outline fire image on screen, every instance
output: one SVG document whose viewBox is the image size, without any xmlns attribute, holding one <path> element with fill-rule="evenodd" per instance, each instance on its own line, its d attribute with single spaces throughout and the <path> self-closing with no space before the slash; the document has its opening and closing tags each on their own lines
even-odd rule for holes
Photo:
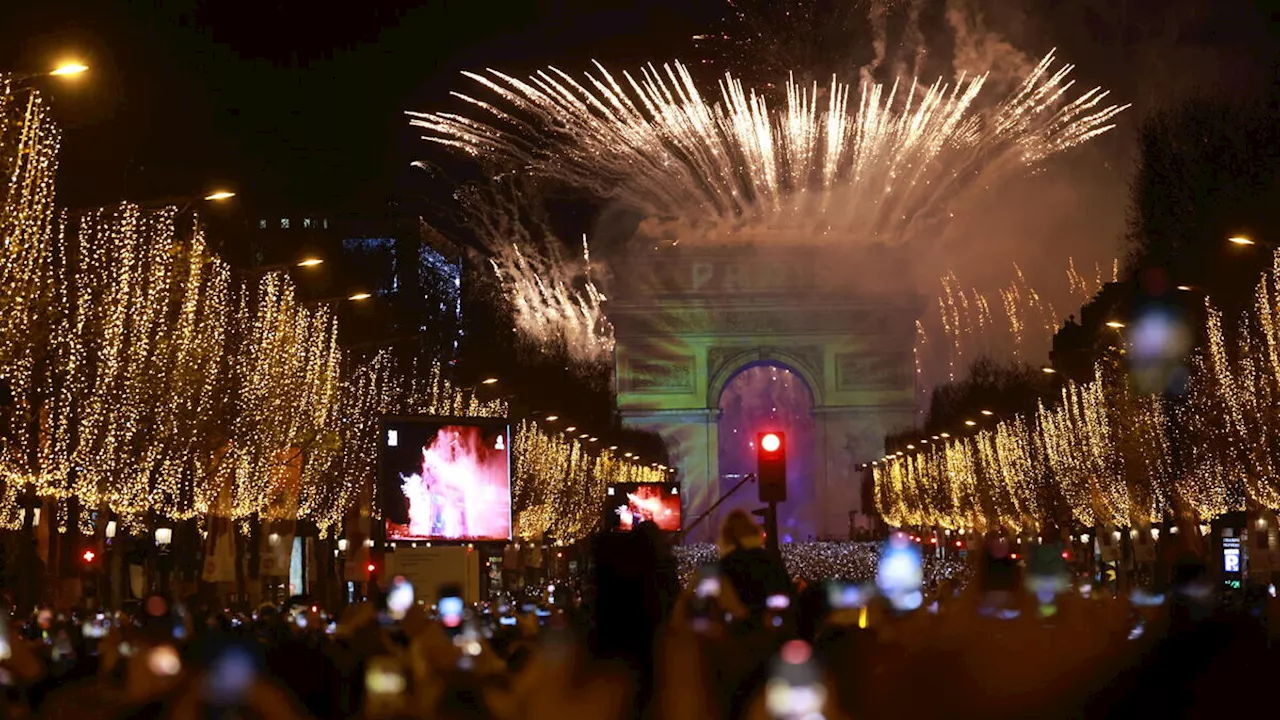
<svg viewBox="0 0 1280 720">
<path fill-rule="evenodd" d="M 674 486 L 663 484 L 632 484 L 611 487 L 609 526 L 619 531 L 628 531 L 646 521 L 652 521 L 663 531 L 679 531 L 681 526 L 681 505 L 678 490 Z"/>
<path fill-rule="evenodd" d="M 383 451 L 383 496 L 388 540 L 508 540 L 511 533 L 509 442 L 506 425 L 501 424 L 483 425 L 443 424 L 418 421 L 391 423 L 384 426 Z"/>
</svg>

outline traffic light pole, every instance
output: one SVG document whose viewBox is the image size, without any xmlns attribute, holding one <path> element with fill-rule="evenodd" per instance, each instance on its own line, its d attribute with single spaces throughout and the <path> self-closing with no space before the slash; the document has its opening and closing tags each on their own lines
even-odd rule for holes
<svg viewBox="0 0 1280 720">
<path fill-rule="evenodd" d="M 777 512 L 777 502 L 768 502 L 765 515 L 765 532 L 766 550 L 772 555 L 777 558 L 781 558 L 778 535 Z"/>
<path fill-rule="evenodd" d="M 679 545 L 692 529 L 693 529 L 709 516 L 713 512 L 726 500 L 736 492 L 744 485 L 756 479 L 756 474 L 747 474 L 738 483 L 722 496 L 709 508 L 692 522 L 685 526 L 676 536 L 675 542 Z"/>
</svg>

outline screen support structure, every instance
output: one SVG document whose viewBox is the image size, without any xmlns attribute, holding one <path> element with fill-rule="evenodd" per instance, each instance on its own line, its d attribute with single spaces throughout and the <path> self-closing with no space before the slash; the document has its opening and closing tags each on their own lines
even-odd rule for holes
<svg viewBox="0 0 1280 720">
<path fill-rule="evenodd" d="M 740 481 L 721 497 L 705 511 L 691 522 L 676 535 L 676 543 L 682 542 L 689 532 L 697 526 L 711 514 L 718 507 L 748 482 L 752 482 L 756 480 L 756 474 L 752 473 L 747 473 Z"/>
</svg>

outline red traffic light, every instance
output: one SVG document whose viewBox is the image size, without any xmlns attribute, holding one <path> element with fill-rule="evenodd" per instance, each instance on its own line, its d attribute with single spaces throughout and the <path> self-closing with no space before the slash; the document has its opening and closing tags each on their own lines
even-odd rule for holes
<svg viewBox="0 0 1280 720">
<path fill-rule="evenodd" d="M 376 569 L 375 564 L 371 563 L 367 565 L 367 570 L 369 573 L 373 573 Z"/>
<path fill-rule="evenodd" d="M 770 431 L 758 433 L 756 438 L 758 495 L 761 502 L 770 503 L 785 502 L 787 498 L 786 487 L 786 453 L 785 436 L 782 432 Z"/>
<path fill-rule="evenodd" d="M 777 433 L 766 433 L 761 436 L 760 443 L 760 448 L 769 453 L 777 452 L 782 445 L 782 441 L 780 437 Z"/>
<path fill-rule="evenodd" d="M 91 549 L 87 549 L 82 553 L 82 558 L 86 564 L 92 564 L 96 557 L 96 553 Z"/>
</svg>

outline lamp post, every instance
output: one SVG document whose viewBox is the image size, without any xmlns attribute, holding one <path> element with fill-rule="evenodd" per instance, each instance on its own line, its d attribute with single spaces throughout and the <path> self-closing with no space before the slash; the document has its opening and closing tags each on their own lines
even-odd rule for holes
<svg viewBox="0 0 1280 720">
<path fill-rule="evenodd" d="M 80 62 L 67 62 L 59 65 L 50 71 L 40 72 L 10 73 L 9 75 L 13 83 L 17 85 L 25 85 L 36 79 L 47 77 L 67 78 L 81 75 L 90 69 Z"/>
<path fill-rule="evenodd" d="M 332 575 L 334 579 L 333 588 L 336 597 L 331 593 L 328 598 L 335 608 L 347 605 L 349 599 L 346 590 L 346 575 L 345 571 L 349 541 L 345 538 L 339 538 L 336 542 L 336 548 L 334 552 L 334 569 Z"/>
<path fill-rule="evenodd" d="M 154 533 L 155 542 L 157 547 L 157 569 L 160 573 L 160 592 L 166 594 L 169 590 L 169 576 L 171 569 L 171 562 L 170 547 L 173 536 L 173 528 L 168 526 L 161 526 L 156 529 Z"/>
<path fill-rule="evenodd" d="M 23 527 L 24 537 L 19 550 L 19 563 L 20 577 L 15 600 L 20 613 L 31 612 L 41 599 L 43 584 L 46 580 L 44 569 L 39 566 L 38 533 L 41 512 L 40 499 L 33 491 L 27 490 L 23 502 Z"/>
<path fill-rule="evenodd" d="M 118 522 L 110 519 L 106 524 L 104 530 L 104 556 L 102 564 L 105 587 L 101 588 L 102 602 L 112 608 L 120 608 L 120 599 L 117 594 L 119 568 L 118 564 L 119 558 L 115 546 L 115 542 L 118 532 Z"/>
<path fill-rule="evenodd" d="M 153 209 L 170 206 L 178 207 L 178 216 L 185 215 L 192 207 L 198 203 L 220 204 L 237 197 L 237 193 L 224 188 L 211 190 L 202 195 L 188 195 L 170 196 L 139 201 L 137 205 L 142 208 Z"/>
</svg>

